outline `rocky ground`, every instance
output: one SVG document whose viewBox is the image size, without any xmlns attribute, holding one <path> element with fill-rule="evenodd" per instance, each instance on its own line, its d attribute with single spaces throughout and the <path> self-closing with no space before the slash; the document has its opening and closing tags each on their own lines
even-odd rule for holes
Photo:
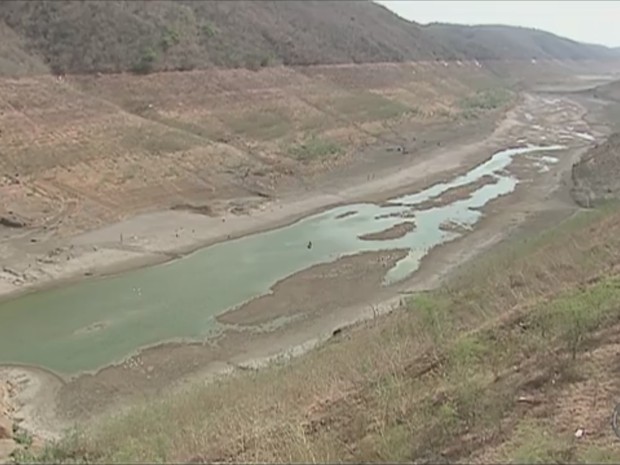
<svg viewBox="0 0 620 465">
<path fill-rule="evenodd" d="M 20 418 L 18 414 L 18 409 L 16 405 L 16 397 L 20 386 L 10 380 L 0 378 L 0 463 L 4 463 L 10 460 L 15 453 L 26 448 L 31 448 L 35 439 L 29 431 L 20 426 Z M 39 439 L 34 447 L 42 443 Z"/>
<path fill-rule="evenodd" d="M 12 452 L 20 446 L 14 439 L 13 424 L 12 416 L 13 408 L 10 403 L 10 399 L 11 395 L 14 390 L 14 386 L 6 382 L 0 382 L 0 462 L 3 462 L 7 460 Z"/>
<path fill-rule="evenodd" d="M 584 207 L 595 207 L 609 200 L 618 199 L 620 195 L 620 133 L 614 133 L 606 140 L 590 150 L 584 158 L 573 167 L 572 174 L 573 187 L 572 193 L 576 201 Z"/>
</svg>

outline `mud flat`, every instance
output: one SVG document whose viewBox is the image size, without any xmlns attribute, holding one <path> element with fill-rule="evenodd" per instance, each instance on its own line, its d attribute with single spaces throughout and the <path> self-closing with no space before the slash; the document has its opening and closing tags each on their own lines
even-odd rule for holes
<svg viewBox="0 0 620 465">
<path fill-rule="evenodd" d="M 358 211 L 351 210 L 349 211 L 347 211 L 336 216 L 336 219 L 343 219 L 356 214 L 357 212 Z"/>
<path fill-rule="evenodd" d="M 474 192 L 484 186 L 492 184 L 496 182 L 496 179 L 490 175 L 486 175 L 469 184 L 453 188 L 443 194 L 440 198 L 432 199 L 412 205 L 411 204 L 412 209 L 423 210 L 440 207 L 468 197 Z"/>
<path fill-rule="evenodd" d="M 5 386 L 4 404 L 6 417 L 14 424 L 27 431 L 39 439 L 53 439 L 58 437 L 63 428 L 71 425 L 60 422 L 58 413 L 55 408 L 58 394 L 63 384 L 63 380 L 53 373 L 39 368 L 14 365 L 0 366 L 0 387 Z"/>
<path fill-rule="evenodd" d="M 446 231 L 453 232 L 460 234 L 464 234 L 469 231 L 471 229 L 459 223 L 452 220 L 448 220 L 440 224 L 440 226 L 439 226 L 442 231 Z"/>
<path fill-rule="evenodd" d="M 281 318 L 289 318 L 299 315 L 307 316 L 320 312 L 330 312 L 340 308 L 358 304 L 370 299 L 381 288 L 385 273 L 408 254 L 407 248 L 388 251 L 366 252 L 340 259 L 332 263 L 321 264 L 295 274 L 275 284 L 272 288 L 270 294 L 259 297 L 237 308 L 224 313 L 217 318 L 219 322 L 232 325 L 262 325 Z"/>
<path fill-rule="evenodd" d="M 382 231 L 358 236 L 360 240 L 374 241 L 379 240 L 387 240 L 396 239 L 404 236 L 415 229 L 415 222 L 411 221 L 405 221 L 407 222 L 400 223 Z"/>
</svg>

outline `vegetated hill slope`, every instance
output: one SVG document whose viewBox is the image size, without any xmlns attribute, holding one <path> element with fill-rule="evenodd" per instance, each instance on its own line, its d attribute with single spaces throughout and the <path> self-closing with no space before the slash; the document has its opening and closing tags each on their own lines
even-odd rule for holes
<svg viewBox="0 0 620 465">
<path fill-rule="evenodd" d="M 620 57 L 620 52 L 601 45 L 585 44 L 544 31 L 519 27 L 491 25 L 470 26 L 434 23 L 423 28 L 436 42 L 458 54 L 481 60 L 514 59 L 548 59 L 571 60 L 600 59 Z"/>
<path fill-rule="evenodd" d="M 170 1 L 98 1 L 80 2 L 53 0 L 0 2 L 0 74 L 23 74 L 40 70 L 43 62 L 55 73 L 74 73 L 167 70 L 180 70 L 213 66 L 254 68 L 271 64 L 295 65 L 432 60 L 518 58 L 601 59 L 620 54 L 604 47 L 582 44 L 547 33 L 520 28 L 435 25 L 424 27 L 401 18 L 382 6 L 369 1 L 346 2 L 324 1 Z"/>
</svg>

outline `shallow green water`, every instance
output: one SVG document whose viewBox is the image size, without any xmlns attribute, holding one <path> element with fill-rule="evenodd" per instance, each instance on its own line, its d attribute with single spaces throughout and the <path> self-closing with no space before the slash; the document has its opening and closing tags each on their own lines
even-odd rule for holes
<svg viewBox="0 0 620 465">
<path fill-rule="evenodd" d="M 94 369 L 121 359 L 141 347 L 179 338 L 203 338 L 220 329 L 214 319 L 221 312 L 267 292 L 278 280 L 316 264 L 332 261 L 344 255 L 387 249 L 408 248 L 411 253 L 386 273 L 385 282 L 389 284 L 408 277 L 417 269 L 420 259 L 434 246 L 458 236 L 454 231 L 442 231 L 439 226 L 446 221 L 453 221 L 466 227 L 472 227 L 481 217 L 479 209 L 491 200 L 512 191 L 518 180 L 502 172 L 516 155 L 558 149 L 562 146 L 511 149 L 496 153 L 491 159 L 450 182 L 437 184 L 417 193 L 394 199 L 389 205 L 356 204 L 339 207 L 308 217 L 289 226 L 207 247 L 179 260 L 113 277 L 87 281 L 64 287 L 27 295 L 0 304 L 0 363 L 22 363 L 40 366 L 65 374 Z M 358 236 L 383 230 L 407 220 L 400 217 L 384 217 L 390 214 L 411 212 L 413 204 L 441 196 L 446 190 L 476 181 L 485 175 L 492 175 L 497 182 L 480 187 L 470 197 L 442 207 L 415 211 L 415 230 L 398 239 L 383 241 L 361 241 Z M 357 213 L 341 218 L 336 218 L 349 210 Z M 312 241 L 313 248 L 306 248 L 308 241 Z"/>
</svg>

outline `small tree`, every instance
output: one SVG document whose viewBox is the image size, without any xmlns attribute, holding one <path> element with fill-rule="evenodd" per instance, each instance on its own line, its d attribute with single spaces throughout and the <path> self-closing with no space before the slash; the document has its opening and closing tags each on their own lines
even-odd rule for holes
<svg viewBox="0 0 620 465">
<path fill-rule="evenodd" d="M 169 48 L 180 43 L 179 35 L 177 31 L 167 28 L 165 28 L 163 32 L 162 37 L 160 41 L 160 45 L 164 52 L 168 51 Z"/>
<path fill-rule="evenodd" d="M 133 66 L 133 71 L 139 74 L 147 74 L 153 71 L 154 65 L 157 59 L 157 53 L 151 47 L 144 49 L 137 63 Z"/>
<path fill-rule="evenodd" d="M 584 338 L 591 326 L 591 322 L 586 309 L 579 305 L 575 304 L 571 304 L 565 313 L 563 337 L 571 354 L 571 357 L 573 361 L 575 360 Z"/>
</svg>

